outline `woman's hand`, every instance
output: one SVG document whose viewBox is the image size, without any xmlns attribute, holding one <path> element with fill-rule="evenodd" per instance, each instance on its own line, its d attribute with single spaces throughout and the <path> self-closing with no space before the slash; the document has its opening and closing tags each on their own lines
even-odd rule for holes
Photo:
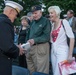
<svg viewBox="0 0 76 75">
<path fill-rule="evenodd" d="M 69 54 L 67 61 L 70 63 L 72 63 L 73 59 L 74 60 L 76 59 L 70 55 Z"/>
</svg>

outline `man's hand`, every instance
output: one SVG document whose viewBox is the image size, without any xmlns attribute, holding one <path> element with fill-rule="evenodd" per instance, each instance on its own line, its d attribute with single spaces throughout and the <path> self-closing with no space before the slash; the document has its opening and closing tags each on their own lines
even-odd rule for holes
<svg viewBox="0 0 76 75">
<path fill-rule="evenodd" d="M 21 44 L 17 45 L 17 46 L 19 49 L 19 55 L 23 55 L 25 53 L 23 47 L 22 49 Z"/>
<path fill-rule="evenodd" d="M 35 39 L 31 39 L 26 42 L 29 42 L 31 46 L 35 43 L 34 40 Z"/>
</svg>

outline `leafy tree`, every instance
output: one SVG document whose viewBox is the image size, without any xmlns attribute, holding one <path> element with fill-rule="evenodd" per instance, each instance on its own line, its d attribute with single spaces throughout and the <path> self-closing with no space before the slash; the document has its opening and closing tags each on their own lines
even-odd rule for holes
<svg viewBox="0 0 76 75">
<path fill-rule="evenodd" d="M 75 7 L 76 5 L 76 1 L 74 0 L 43 0 L 44 5 L 45 3 L 46 9 L 45 8 L 46 11 L 44 12 L 48 13 L 48 11 L 47 10 L 49 6 L 51 6 L 56 5 L 60 7 L 62 11 L 62 15 L 67 13 L 68 10 L 71 9 L 76 13 Z M 76 14 L 75 13 L 75 15 L 76 15 Z"/>
<path fill-rule="evenodd" d="M 67 14 L 65 13 L 70 9 L 71 9 L 76 13 L 75 7 L 76 5 L 76 1 L 74 0 L 61 0 L 63 1 L 59 0 L 11 0 L 14 1 L 20 4 L 24 7 L 23 12 L 22 10 L 21 14 L 19 18 L 18 17 L 14 24 L 16 25 L 20 25 L 20 17 L 27 14 L 28 11 L 29 13 L 31 6 L 41 4 L 43 4 L 41 3 L 45 4 L 46 8 L 44 8 L 45 10 L 43 14 L 45 15 L 48 14 L 48 10 L 47 12 L 49 6 L 57 5 L 58 6 L 61 8 L 62 12 L 61 17 L 63 14 Z M 0 0 L 0 13 L 2 13 L 4 6 L 4 1 L 2 0 Z M 75 15 L 76 15 L 76 14 L 75 13 Z"/>
</svg>

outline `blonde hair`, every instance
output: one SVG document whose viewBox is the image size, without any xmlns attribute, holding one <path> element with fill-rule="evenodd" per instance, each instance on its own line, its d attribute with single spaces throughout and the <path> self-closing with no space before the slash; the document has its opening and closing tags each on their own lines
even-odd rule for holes
<svg viewBox="0 0 76 75">
<path fill-rule="evenodd" d="M 50 6 L 48 9 L 48 11 L 49 13 L 52 8 L 56 13 L 58 17 L 60 17 L 61 9 L 60 10 L 59 6 Z"/>
</svg>

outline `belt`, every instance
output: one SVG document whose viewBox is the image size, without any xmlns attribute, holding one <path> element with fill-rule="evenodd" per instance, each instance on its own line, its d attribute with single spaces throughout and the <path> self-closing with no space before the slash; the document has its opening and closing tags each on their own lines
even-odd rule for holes
<svg viewBox="0 0 76 75">
<path fill-rule="evenodd" d="M 32 46 L 42 44 L 44 44 L 48 42 L 44 42 L 42 43 L 36 43 Z"/>
</svg>

